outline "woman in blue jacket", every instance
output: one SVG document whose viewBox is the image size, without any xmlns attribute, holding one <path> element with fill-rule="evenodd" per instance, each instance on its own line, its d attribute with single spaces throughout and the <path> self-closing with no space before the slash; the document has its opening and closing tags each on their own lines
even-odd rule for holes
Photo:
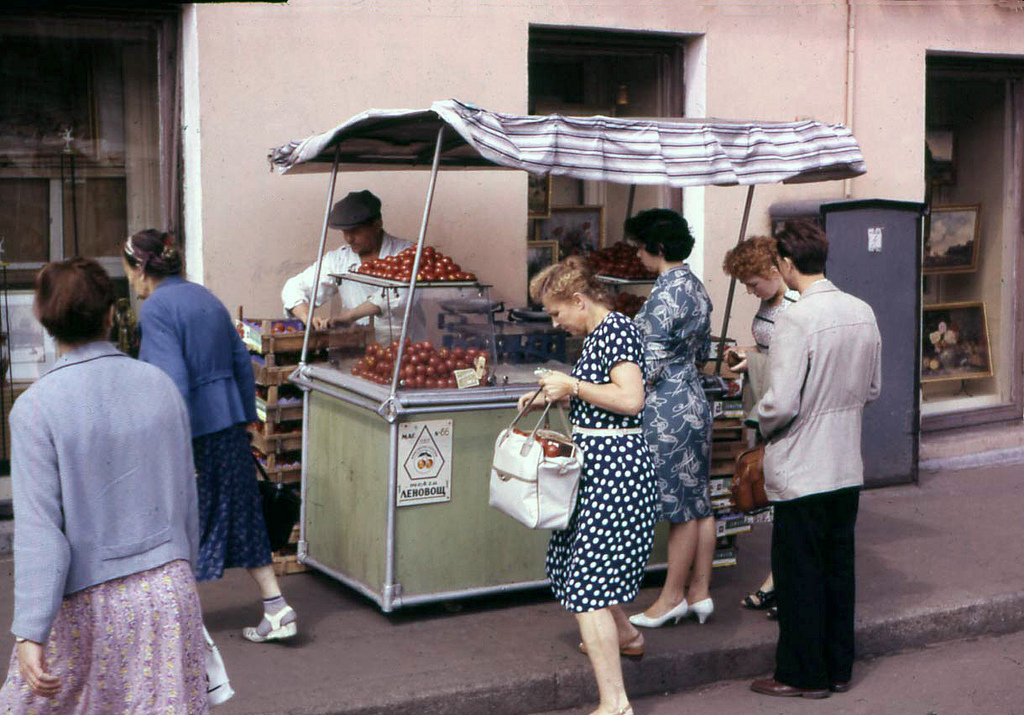
<svg viewBox="0 0 1024 715">
<path fill-rule="evenodd" d="M 264 603 L 264 617 L 257 627 L 244 628 L 243 635 L 253 642 L 290 638 L 297 633 L 296 615 L 283 598 L 271 565 L 272 559 L 246 424 L 256 420 L 254 378 L 250 357 L 238 336 L 228 310 L 207 288 L 182 279 L 183 257 L 169 234 L 150 228 L 132 235 L 125 244 L 123 262 L 131 286 L 143 303 L 139 313 L 141 344 L 139 358 L 164 370 L 173 380 L 189 408 L 198 485 L 201 544 L 195 577 L 200 581 L 218 579 L 228 567 L 245 567 L 258 585 Z"/>
</svg>

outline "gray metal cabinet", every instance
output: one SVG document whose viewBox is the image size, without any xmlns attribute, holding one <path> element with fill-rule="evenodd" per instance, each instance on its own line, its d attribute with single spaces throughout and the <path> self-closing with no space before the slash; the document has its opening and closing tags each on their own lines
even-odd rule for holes
<svg viewBox="0 0 1024 715">
<path fill-rule="evenodd" d="M 917 481 L 920 410 L 921 222 L 924 204 L 873 199 L 827 203 L 820 207 L 829 241 L 827 275 L 839 288 L 864 300 L 874 309 L 882 337 L 882 392 L 879 399 L 867 407 L 864 415 L 863 448 L 866 486 L 878 486 Z"/>
</svg>

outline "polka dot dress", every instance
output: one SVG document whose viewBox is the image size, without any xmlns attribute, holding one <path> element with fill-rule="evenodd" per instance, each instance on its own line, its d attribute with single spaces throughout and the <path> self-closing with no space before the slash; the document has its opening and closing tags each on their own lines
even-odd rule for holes
<svg viewBox="0 0 1024 715">
<path fill-rule="evenodd" d="M 604 436 L 574 434 L 574 439 L 584 452 L 584 462 L 576 511 L 565 530 L 552 532 L 547 554 L 546 569 L 554 594 L 566 609 L 572 612 L 586 612 L 633 600 L 638 590 L 652 548 L 654 524 L 659 514 L 657 489 L 649 448 L 643 434 Z M 583 381 L 600 384 L 610 383 L 610 370 L 620 362 L 632 362 L 643 367 L 643 344 L 640 332 L 632 322 L 620 313 L 611 312 L 585 340 L 581 356 L 571 374 Z M 605 429 L 642 427 L 642 417 L 617 414 L 572 397 L 569 416 L 572 424 L 584 428 Z"/>
</svg>

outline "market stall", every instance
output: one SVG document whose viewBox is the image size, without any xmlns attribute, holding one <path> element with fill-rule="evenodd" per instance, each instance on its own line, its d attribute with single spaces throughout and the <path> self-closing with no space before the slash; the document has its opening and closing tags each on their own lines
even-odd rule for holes
<svg viewBox="0 0 1024 715">
<path fill-rule="evenodd" d="M 508 168 L 626 184 L 719 185 L 817 181 L 853 177 L 866 171 L 857 143 L 845 127 L 809 121 L 778 123 L 520 116 L 488 112 L 454 100 L 435 102 L 429 110 L 370 110 L 327 132 L 276 148 L 269 157 L 273 166 L 283 172 L 330 171 L 315 284 L 319 279 L 338 170 L 431 169 L 415 254 L 382 268 L 380 276 L 354 273 L 336 279 L 369 282 L 406 308 L 401 331 L 388 345 L 371 345 L 363 356 L 330 364 L 306 364 L 306 347 L 291 380 L 303 389 L 301 561 L 363 592 L 387 612 L 403 606 L 542 585 L 547 531 L 530 531 L 488 507 L 487 485 L 494 438 L 511 420 L 517 398 L 535 384 L 535 368 L 570 369 L 565 340 L 539 329 L 505 335 L 492 320 L 499 307 L 468 267 L 440 272 L 437 251 L 426 244 L 427 230 L 438 173 L 441 168 Z M 652 564 L 664 560 L 664 540 L 659 538 Z M 751 196 L 749 192 L 740 236 L 744 234 Z M 426 320 L 410 320 L 418 310 Z"/>
</svg>

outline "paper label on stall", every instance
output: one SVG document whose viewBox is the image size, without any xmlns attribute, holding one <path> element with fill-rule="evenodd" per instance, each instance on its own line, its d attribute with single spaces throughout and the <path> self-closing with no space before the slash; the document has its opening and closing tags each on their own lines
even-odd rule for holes
<svg viewBox="0 0 1024 715">
<path fill-rule="evenodd" d="M 471 368 L 466 368 L 453 371 L 457 382 L 457 387 L 460 389 L 479 386 L 480 380 L 475 370 Z"/>
<path fill-rule="evenodd" d="M 399 425 L 397 507 L 451 501 L 451 476 L 453 420 L 431 420 L 406 422 Z"/>
</svg>

